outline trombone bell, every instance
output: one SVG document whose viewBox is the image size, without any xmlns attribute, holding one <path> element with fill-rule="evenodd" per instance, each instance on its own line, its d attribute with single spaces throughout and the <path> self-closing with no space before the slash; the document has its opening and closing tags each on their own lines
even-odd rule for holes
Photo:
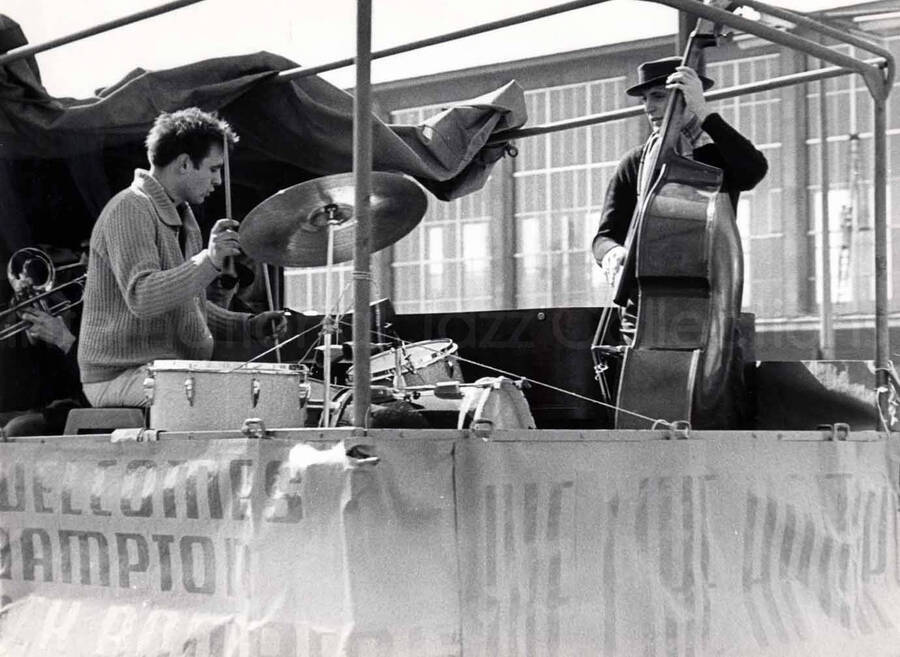
<svg viewBox="0 0 900 657">
<path fill-rule="evenodd" d="M 0 313 L 0 324 L 4 323 L 10 315 L 17 314 L 25 308 L 34 307 L 53 316 L 59 316 L 83 301 L 85 274 L 54 287 L 57 269 L 48 254 L 39 248 L 27 247 L 14 252 L 7 263 L 7 278 L 14 294 L 12 305 Z M 30 325 L 28 321 L 21 320 L 0 329 L 0 341 L 10 338 L 26 330 Z M 77 298 L 67 296 L 62 300 L 51 305 L 49 297 L 64 289 L 69 289 L 77 287 Z M 85 266 L 80 263 L 62 266 L 59 270 L 68 269 L 74 266 Z"/>
</svg>

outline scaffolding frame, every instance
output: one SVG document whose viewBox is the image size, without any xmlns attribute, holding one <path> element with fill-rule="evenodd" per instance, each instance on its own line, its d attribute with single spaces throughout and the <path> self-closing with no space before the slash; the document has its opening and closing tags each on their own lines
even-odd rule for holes
<svg viewBox="0 0 900 657">
<path fill-rule="evenodd" d="M 890 52 L 881 46 L 798 13 L 754 0 L 741 0 L 738 4 L 806 29 L 821 39 L 829 38 L 871 53 L 876 58 L 864 60 L 837 52 L 817 41 L 786 32 L 695 0 L 649 0 L 710 21 L 742 31 L 817 58 L 834 66 L 784 76 L 763 82 L 737 86 L 708 94 L 707 99 L 714 100 L 857 73 L 863 78 L 873 101 L 874 189 L 873 223 L 875 242 L 875 351 L 876 383 L 882 430 L 890 431 L 886 423 L 890 383 L 887 264 L 887 222 L 886 191 L 887 177 L 886 103 L 895 77 L 895 61 Z M 609 0 L 578 0 L 375 52 L 371 48 L 372 0 L 357 0 L 356 56 L 318 66 L 279 72 L 276 80 L 290 80 L 356 64 L 356 85 L 354 91 L 354 132 L 353 165 L 357 219 L 353 277 L 354 285 L 353 366 L 359 374 L 354 383 L 354 432 L 365 433 L 370 403 L 370 357 L 368 308 L 370 299 L 370 221 L 369 196 L 372 162 L 370 61 L 602 3 Z M 40 44 L 15 49 L 0 57 L 1 65 L 122 26 L 203 1 L 199 0 L 178 0 Z M 511 130 L 495 136 L 489 143 L 497 143 L 621 119 L 642 114 L 642 108 L 634 107 L 530 128 Z"/>
</svg>

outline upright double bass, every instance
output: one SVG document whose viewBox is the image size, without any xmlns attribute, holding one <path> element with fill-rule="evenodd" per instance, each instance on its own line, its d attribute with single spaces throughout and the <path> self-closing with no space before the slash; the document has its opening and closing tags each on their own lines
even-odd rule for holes
<svg viewBox="0 0 900 657">
<path fill-rule="evenodd" d="M 736 331 L 740 312 L 743 278 L 743 257 L 731 199 L 722 190 L 723 170 L 694 160 L 677 151 L 684 123 L 685 100 L 678 89 L 669 93 L 665 114 L 654 144 L 644 157 L 642 177 L 645 181 L 625 243 L 627 253 L 614 300 L 621 306 L 636 298 L 637 318 L 633 342 L 624 351 L 617 400 L 616 428 L 651 428 L 656 420 L 688 422 L 694 428 L 729 428 L 737 424 L 741 405 L 742 364 L 737 349 Z M 703 49 L 718 43 L 718 27 L 700 19 L 686 44 L 681 64 L 697 70 Z"/>
</svg>

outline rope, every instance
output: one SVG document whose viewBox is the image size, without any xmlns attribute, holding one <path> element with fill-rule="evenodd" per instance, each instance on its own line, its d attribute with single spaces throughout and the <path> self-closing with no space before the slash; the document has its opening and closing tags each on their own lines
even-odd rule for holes
<svg viewBox="0 0 900 657">
<path fill-rule="evenodd" d="M 673 428 L 673 422 L 660 418 L 655 418 L 612 404 L 594 399 L 560 387 L 467 358 L 456 354 L 455 358 L 460 361 L 490 370 L 494 372 L 557 392 L 650 422 L 652 430 L 661 425 Z M 279 347 L 283 347 L 305 335 L 319 329 L 323 323 L 319 323 L 280 343 Z M 225 373 L 230 373 L 236 371 L 274 351 L 277 347 L 272 347 Z M 371 328 L 370 333 L 380 340 L 391 338 L 391 336 Z M 342 319 L 343 314 L 335 318 L 337 324 L 352 328 L 350 323 Z M 310 352 L 319 344 L 317 339 L 300 360 L 306 360 Z M 442 353 L 439 349 L 427 347 L 422 347 L 436 353 Z M 332 384 L 336 388 L 350 389 L 349 387 Z M 407 346 L 414 343 L 403 341 L 401 346 Z M 891 372 L 892 377 L 896 381 L 896 376 Z"/>
</svg>

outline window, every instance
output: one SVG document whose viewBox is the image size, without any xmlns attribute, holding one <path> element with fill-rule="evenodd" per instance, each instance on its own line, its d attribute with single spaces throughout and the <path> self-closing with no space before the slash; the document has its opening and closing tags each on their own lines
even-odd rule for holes
<svg viewBox="0 0 900 657">
<path fill-rule="evenodd" d="M 744 285 L 743 308 L 760 316 L 780 315 L 784 313 L 783 286 L 785 265 L 783 251 L 781 153 L 782 125 L 780 90 L 774 90 L 711 103 L 710 107 L 752 142 L 766 156 L 769 166 L 768 174 L 753 190 L 742 192 L 736 216 L 744 254 Z M 779 55 L 768 55 L 713 63 L 707 65 L 707 75 L 716 81 L 717 89 L 755 82 L 778 76 L 780 72 Z"/>
<path fill-rule="evenodd" d="M 875 291 L 873 194 L 873 111 L 871 97 L 863 81 L 853 74 L 825 81 L 827 131 L 829 231 L 832 301 L 837 304 L 837 311 L 845 313 L 873 313 Z M 820 84 L 808 84 L 807 103 L 809 134 L 807 141 L 810 166 L 807 190 L 811 214 L 815 219 L 809 228 L 809 244 L 815 259 L 815 269 L 809 273 L 815 287 L 817 303 L 821 303 L 822 237 L 819 229 L 822 197 L 820 165 L 821 150 L 820 127 Z M 889 99 L 887 111 L 887 146 L 888 154 L 887 209 L 889 226 L 897 226 L 900 213 L 892 198 L 892 191 L 900 187 L 900 168 L 891 165 L 900 150 L 900 130 Z M 900 55 L 900 37 L 891 37 L 886 45 Z M 839 46 L 837 51 L 859 57 L 865 54 L 848 46 Z M 888 230 L 888 251 L 892 253 L 892 231 Z M 817 60 L 809 59 L 811 69 L 819 65 Z M 888 257 L 889 281 L 892 258 Z"/>
<path fill-rule="evenodd" d="M 609 305 L 612 292 L 592 257 L 591 242 L 596 231 L 607 185 L 621 157 L 641 140 L 640 127 L 645 120 L 641 117 L 555 133 L 524 140 L 519 144 L 520 154 L 515 163 L 515 217 L 516 305 L 520 307 Z M 625 93 L 626 77 L 618 77 L 591 82 L 530 91 L 526 95 L 530 124 L 537 124 L 574 118 L 620 108 L 630 103 Z"/>
<path fill-rule="evenodd" d="M 318 314 L 325 314 L 326 296 L 326 267 L 315 267 L 313 268 L 285 268 L 285 306 L 299 312 L 308 312 Z M 352 262 L 333 265 L 331 280 L 331 312 L 350 311 L 353 302 L 352 281 Z"/>
<path fill-rule="evenodd" d="M 392 266 L 394 279 L 393 304 L 398 313 L 438 312 L 489 309 L 495 307 L 492 282 L 496 274 L 495 265 L 501 246 L 492 244 L 490 224 L 497 219 L 492 212 L 500 192 L 496 169 L 482 190 L 450 202 L 429 198 L 429 208 L 419 226 L 394 245 Z M 444 106 L 431 106 L 393 112 L 392 122 L 404 124 L 417 124 L 441 110 Z"/>
</svg>

